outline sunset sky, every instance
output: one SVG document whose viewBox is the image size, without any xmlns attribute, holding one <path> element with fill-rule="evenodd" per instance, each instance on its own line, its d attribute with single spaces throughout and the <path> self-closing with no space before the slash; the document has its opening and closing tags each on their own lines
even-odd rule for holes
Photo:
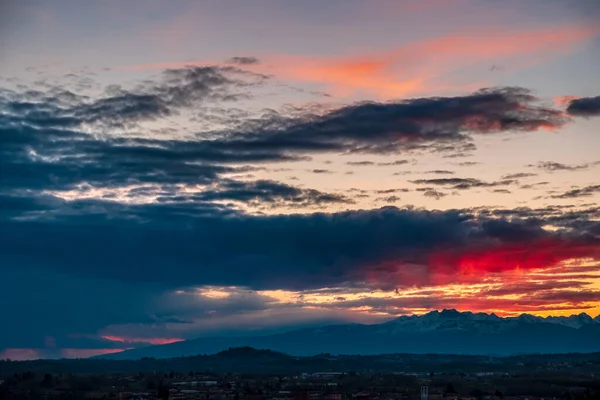
<svg viewBox="0 0 600 400">
<path fill-rule="evenodd" d="M 81 357 L 205 336 L 258 334 L 343 322 L 378 323 L 400 316 L 450 308 L 508 316 L 523 313 L 542 315 L 600 314 L 600 29 L 598 1 L 506 0 L 252 0 L 187 1 L 131 0 L 17 0 L 0 2 L 0 319 L 0 358 Z"/>
</svg>

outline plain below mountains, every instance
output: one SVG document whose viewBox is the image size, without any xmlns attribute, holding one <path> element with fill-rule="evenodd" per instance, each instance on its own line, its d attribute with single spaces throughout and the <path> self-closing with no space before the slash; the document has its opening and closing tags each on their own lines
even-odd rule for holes
<svg viewBox="0 0 600 400">
<path fill-rule="evenodd" d="M 229 348 L 246 346 L 277 351 L 296 356 L 306 356 L 325 353 L 339 354 L 369 355 L 393 353 L 433 354 L 499 355 L 550 353 L 584 353 L 600 351 L 600 316 L 593 318 L 584 313 L 567 317 L 539 317 L 527 314 L 503 318 L 493 314 L 462 312 L 454 310 L 435 311 L 419 316 L 403 316 L 388 322 L 373 325 L 351 324 L 333 325 L 315 329 L 303 329 L 282 333 L 262 336 L 201 338 L 169 344 L 144 347 L 96 357 L 110 359 L 139 359 L 145 357 L 166 358 L 216 353 Z"/>
</svg>

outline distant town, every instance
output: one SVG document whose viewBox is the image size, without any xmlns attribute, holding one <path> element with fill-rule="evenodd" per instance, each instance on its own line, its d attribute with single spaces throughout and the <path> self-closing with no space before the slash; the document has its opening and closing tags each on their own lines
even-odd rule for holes
<svg viewBox="0 0 600 400">
<path fill-rule="evenodd" d="M 600 353 L 517 357 L 500 359 L 474 356 L 436 356 L 384 355 L 377 357 L 321 355 L 300 360 L 296 357 L 290 357 L 290 363 L 294 366 L 293 360 L 304 362 L 309 371 L 277 373 L 272 370 L 290 371 L 289 365 L 280 365 L 288 356 L 274 352 L 244 348 L 225 351 L 215 355 L 163 360 L 147 359 L 132 361 L 98 360 L 42 360 L 22 362 L 0 361 L 0 399 L 195 399 L 220 400 L 480 400 L 600 400 Z M 166 370 L 163 368 L 176 366 L 187 367 L 194 364 L 203 370 Z M 234 371 L 246 372 L 221 372 L 227 365 Z M 416 366 L 429 369 L 416 372 Z M 338 370 L 326 369 L 334 365 Z"/>
</svg>

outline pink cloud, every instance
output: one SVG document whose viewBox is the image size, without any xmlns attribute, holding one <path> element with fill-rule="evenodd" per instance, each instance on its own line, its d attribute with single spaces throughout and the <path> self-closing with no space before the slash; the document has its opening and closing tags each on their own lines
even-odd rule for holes
<svg viewBox="0 0 600 400">
<path fill-rule="evenodd" d="M 394 98 L 441 91 L 472 90 L 473 86 L 481 86 L 483 82 L 472 83 L 466 87 L 463 83 L 441 82 L 440 78 L 448 73 L 484 62 L 503 60 L 515 63 L 516 67 L 529 67 L 550 57 L 567 53 L 578 44 L 600 34 L 600 29 L 581 26 L 566 26 L 507 33 L 505 29 L 488 29 L 477 32 L 459 32 L 447 36 L 415 41 L 393 50 L 361 55 L 332 57 L 324 56 L 268 54 L 257 55 L 261 63 L 243 67 L 257 72 L 270 73 L 281 79 L 289 81 L 320 84 L 335 95 L 343 97 L 359 93 L 381 98 Z M 185 62 L 167 62 L 121 67 L 128 70 L 160 69 L 211 64 L 208 60 Z"/>
<path fill-rule="evenodd" d="M 38 359 L 43 357 L 41 353 L 40 349 L 26 348 L 8 348 L 0 352 L 0 359 L 8 359 L 17 361 L 30 360 Z"/>
<path fill-rule="evenodd" d="M 131 348 L 116 348 L 100 349 L 70 348 L 64 348 L 60 350 L 61 355 L 66 358 L 86 358 L 98 355 L 110 354 L 120 352 Z"/>
<path fill-rule="evenodd" d="M 109 335 L 104 335 L 100 338 L 107 340 L 115 342 L 128 343 L 147 343 L 155 345 L 168 344 L 182 341 L 185 339 L 179 338 L 140 338 L 128 337 Z"/>
<path fill-rule="evenodd" d="M 572 100 L 576 100 L 580 97 L 569 95 L 565 95 L 563 96 L 558 96 L 554 98 L 554 102 L 557 107 L 566 107 Z"/>
</svg>

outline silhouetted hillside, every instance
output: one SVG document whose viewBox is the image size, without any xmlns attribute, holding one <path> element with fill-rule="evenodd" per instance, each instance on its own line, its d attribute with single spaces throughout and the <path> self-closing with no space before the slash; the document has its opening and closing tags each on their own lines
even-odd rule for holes
<svg viewBox="0 0 600 400">
<path fill-rule="evenodd" d="M 372 356 L 323 354 L 307 357 L 295 357 L 282 353 L 245 347 L 225 350 L 216 354 L 162 359 L 148 358 L 137 360 L 75 359 L 22 361 L 0 361 L 0 379 L 16 373 L 31 372 L 39 374 L 66 374 L 70 373 L 91 374 L 154 372 L 168 373 L 172 371 L 187 373 L 188 371 L 222 373 L 279 374 L 293 374 L 305 372 L 324 372 L 328 371 L 345 372 L 384 372 L 429 373 L 429 371 L 458 373 L 489 372 L 504 372 L 533 373 L 551 368 L 553 372 L 566 374 L 577 373 L 589 373 L 600 370 L 600 353 L 584 354 L 562 354 L 526 355 L 506 357 L 430 354 L 425 355 L 407 354 L 392 354 Z"/>
</svg>

